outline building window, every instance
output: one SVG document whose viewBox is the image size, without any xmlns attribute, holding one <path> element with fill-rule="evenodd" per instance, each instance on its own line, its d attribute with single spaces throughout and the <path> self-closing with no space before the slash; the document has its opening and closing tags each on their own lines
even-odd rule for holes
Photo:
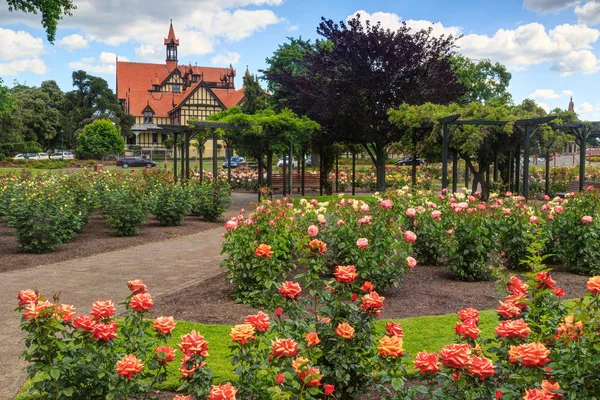
<svg viewBox="0 0 600 400">
<path fill-rule="evenodd" d="M 146 110 L 148 111 L 144 111 L 143 116 L 144 114 L 144 124 L 152 124 L 153 122 L 153 115 L 152 111 Z"/>
<path fill-rule="evenodd" d="M 159 144 L 158 143 L 158 133 L 152 133 L 152 143 L 155 145 Z"/>
<path fill-rule="evenodd" d="M 180 93 L 181 91 L 181 86 L 178 82 L 177 84 L 173 84 L 172 87 L 172 92 L 175 93 Z"/>
</svg>

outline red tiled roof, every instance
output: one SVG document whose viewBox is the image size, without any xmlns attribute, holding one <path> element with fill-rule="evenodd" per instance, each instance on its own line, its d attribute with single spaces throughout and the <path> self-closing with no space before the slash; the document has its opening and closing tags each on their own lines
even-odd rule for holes
<svg viewBox="0 0 600 400">
<path fill-rule="evenodd" d="M 226 108 L 230 108 L 239 104 L 242 99 L 243 100 L 245 87 L 243 87 L 239 90 L 235 91 L 236 90 L 216 89 L 212 90 L 219 99 L 224 104 Z"/>
</svg>

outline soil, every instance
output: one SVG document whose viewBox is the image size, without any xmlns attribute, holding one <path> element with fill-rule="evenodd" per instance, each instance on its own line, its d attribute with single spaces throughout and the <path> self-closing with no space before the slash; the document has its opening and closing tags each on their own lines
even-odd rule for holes
<svg viewBox="0 0 600 400">
<path fill-rule="evenodd" d="M 197 217 L 186 216 L 182 226 L 160 226 L 154 218 L 149 218 L 142 227 L 139 235 L 131 237 L 122 237 L 114 235 L 111 231 L 105 219 L 99 214 L 95 214 L 89 217 L 88 223 L 80 233 L 70 242 L 53 252 L 45 254 L 37 254 L 27 253 L 21 250 L 13 233 L 14 229 L 8 226 L 5 221 L 0 220 L 0 273 L 13 270 L 22 269 L 86 257 L 97 254 L 119 250 L 152 242 L 162 241 L 211 229 L 222 227 L 222 222 L 213 223 L 204 221 Z"/>
<path fill-rule="evenodd" d="M 449 272 L 443 267 L 418 266 L 405 276 L 405 281 L 395 288 L 390 288 L 380 294 L 385 296 L 385 306 L 382 311 L 382 318 L 402 318 L 455 313 L 463 308 L 472 307 L 479 310 L 494 309 L 498 306 L 498 301 L 504 297 L 496 292 L 496 282 L 466 282 L 453 280 Z M 257 311 L 251 307 L 235 303 L 232 299 L 233 288 L 225 273 L 187 288 L 179 292 L 163 296 L 155 302 L 154 315 L 172 315 L 177 319 L 215 324 L 233 324 L 242 323 L 246 316 Z M 567 294 L 567 298 L 579 297 L 584 293 L 588 277 L 554 271 L 552 276 Z"/>
</svg>

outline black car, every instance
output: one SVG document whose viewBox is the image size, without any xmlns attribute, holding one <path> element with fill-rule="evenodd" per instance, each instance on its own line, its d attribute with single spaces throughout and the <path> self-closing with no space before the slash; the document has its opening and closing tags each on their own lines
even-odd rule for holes
<svg viewBox="0 0 600 400">
<path fill-rule="evenodd" d="M 148 168 L 154 167 L 157 165 L 154 161 L 141 158 L 142 157 L 122 157 L 116 160 L 116 166 L 122 166 L 123 168 L 134 167 L 144 166 Z"/>
<path fill-rule="evenodd" d="M 411 156 L 404 156 L 396 161 L 394 165 L 401 166 L 408 166 L 413 164 L 413 157 Z M 423 159 L 417 158 L 417 164 L 422 167 L 425 163 Z"/>
</svg>

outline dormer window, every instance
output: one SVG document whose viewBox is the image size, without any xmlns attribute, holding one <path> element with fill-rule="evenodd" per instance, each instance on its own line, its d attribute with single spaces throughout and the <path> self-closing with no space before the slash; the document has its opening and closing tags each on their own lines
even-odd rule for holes
<svg viewBox="0 0 600 400">
<path fill-rule="evenodd" d="M 181 84 L 177 83 L 178 84 L 173 84 L 172 87 L 172 92 L 175 93 L 180 93 L 181 91 Z"/>
<path fill-rule="evenodd" d="M 150 110 L 145 110 L 143 114 L 144 116 L 144 124 L 152 124 L 153 122 L 153 112 Z"/>
<path fill-rule="evenodd" d="M 192 80 L 194 83 L 198 82 L 199 76 L 198 74 L 193 74 L 192 76 Z"/>
</svg>

